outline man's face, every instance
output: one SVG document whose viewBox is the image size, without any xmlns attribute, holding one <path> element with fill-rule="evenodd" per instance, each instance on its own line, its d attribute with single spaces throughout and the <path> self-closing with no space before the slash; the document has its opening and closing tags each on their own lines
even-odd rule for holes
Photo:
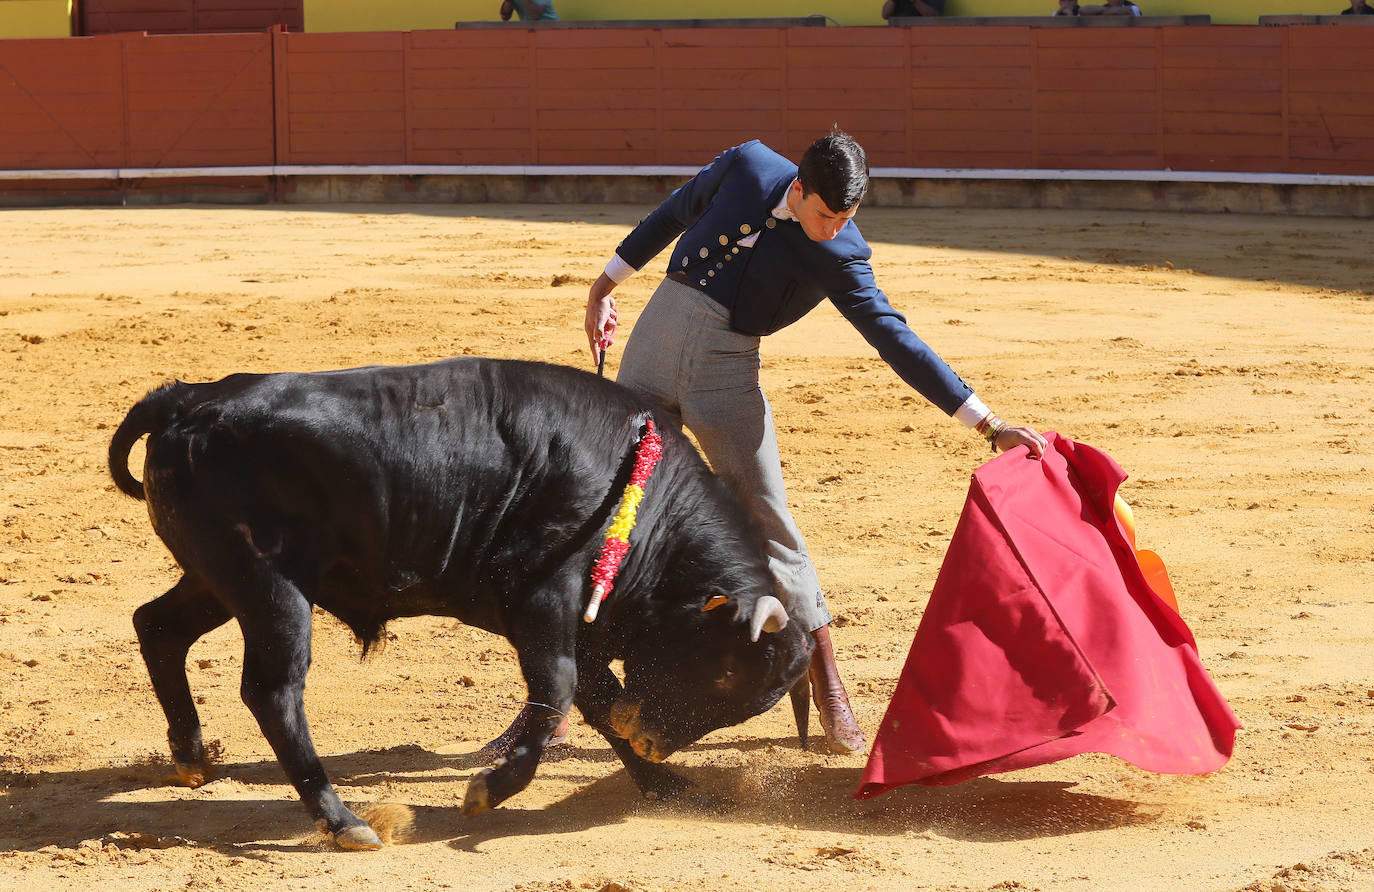
<svg viewBox="0 0 1374 892">
<path fill-rule="evenodd" d="M 807 237 L 814 241 L 826 241 L 834 239 L 842 229 L 855 215 L 858 209 L 857 205 L 844 212 L 837 213 L 829 208 L 816 192 L 806 196 L 799 180 L 794 180 L 788 196 L 788 207 L 797 219 Z"/>
</svg>

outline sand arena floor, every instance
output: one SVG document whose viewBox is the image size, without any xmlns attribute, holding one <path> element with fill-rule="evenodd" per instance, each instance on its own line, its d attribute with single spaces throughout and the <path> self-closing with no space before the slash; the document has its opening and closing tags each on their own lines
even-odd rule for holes
<svg viewBox="0 0 1374 892">
<path fill-rule="evenodd" d="M 103 464 L 108 438 L 130 404 L 166 377 L 205 381 L 236 372 L 419 362 L 463 353 L 585 363 L 581 323 L 586 290 L 610 251 L 646 208 L 621 206 L 322 207 L 0 210 L 0 887 L 21 889 L 396 888 L 562 892 L 566 890 L 1353 890 L 1374 888 L 1374 474 L 1374 264 L 1370 221 L 1124 213 L 862 210 L 858 221 L 873 244 L 880 282 L 919 331 L 1002 415 L 1102 447 L 1132 475 L 1122 493 L 1134 505 L 1141 543 L 1164 556 L 1206 665 L 1244 724 L 1231 764 L 1209 777 L 1159 777 L 1098 755 L 941 789 L 906 788 L 862 804 L 850 798 L 864 760 L 800 752 L 786 705 L 678 753 L 670 762 L 723 801 L 718 811 L 642 801 L 600 737 L 575 722 L 569 747 L 502 809 L 468 822 L 457 811 L 468 777 L 486 763 L 476 750 L 513 716 L 523 692 L 508 644 L 445 619 L 402 620 L 382 653 L 364 663 L 345 628 L 319 614 L 307 702 L 317 746 L 345 800 L 408 805 L 415 824 L 401 842 L 367 856 L 323 849 L 238 695 L 242 639 L 231 624 L 193 647 L 188 672 L 223 774 L 197 791 L 166 785 L 165 723 L 151 693 L 128 618 L 178 575 L 139 504 L 114 491 Z M 971 470 L 988 457 L 980 441 L 908 391 L 829 305 L 765 343 L 765 384 L 775 408 L 793 503 L 837 615 L 835 635 L 858 716 L 870 736 L 877 729 L 956 520 Z M 628 328 L 656 280 L 646 273 L 619 290 Z"/>
</svg>

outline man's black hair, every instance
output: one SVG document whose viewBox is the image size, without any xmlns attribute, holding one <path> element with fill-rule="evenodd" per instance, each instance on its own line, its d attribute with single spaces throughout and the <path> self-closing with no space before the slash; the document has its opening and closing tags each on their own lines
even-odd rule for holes
<svg viewBox="0 0 1374 892">
<path fill-rule="evenodd" d="M 818 194 L 832 212 L 843 213 L 858 205 L 865 196 L 869 181 L 868 161 L 863 148 L 847 133 L 835 128 L 827 135 L 816 140 L 804 153 L 799 166 L 798 175 L 804 194 Z"/>
</svg>

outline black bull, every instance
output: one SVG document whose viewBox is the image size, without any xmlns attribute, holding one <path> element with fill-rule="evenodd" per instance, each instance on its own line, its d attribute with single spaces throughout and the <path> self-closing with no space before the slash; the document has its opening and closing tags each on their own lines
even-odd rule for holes
<svg viewBox="0 0 1374 892">
<path fill-rule="evenodd" d="M 381 845 L 371 827 L 341 804 L 315 752 L 302 706 L 314 604 L 346 623 L 367 649 L 398 616 L 443 615 L 506 637 L 516 649 L 531 703 L 543 707 L 541 719 L 528 723 L 506 758 L 471 779 L 462 809 L 471 816 L 497 805 L 528 785 L 554 729 L 573 704 L 608 741 L 646 796 L 672 796 L 690 785 L 658 762 L 711 730 L 738 723 L 769 709 L 806 670 L 811 640 L 778 604 L 763 552 L 741 508 L 680 432 L 660 423 L 664 451 L 639 508 L 628 555 L 595 623 L 582 622 L 592 565 L 628 479 L 646 408 L 624 389 L 587 373 L 545 364 L 470 358 L 423 365 L 298 374 L 234 375 L 214 383 L 166 385 L 135 404 L 111 439 L 110 470 L 121 491 L 146 501 L 153 526 L 184 572 L 172 589 L 136 610 L 134 623 L 155 692 L 169 722 L 168 737 L 177 770 L 189 784 L 205 778 L 206 754 L 185 668 L 189 646 L 232 618 L 239 622 L 245 643 L 241 695 L 312 816 L 342 847 L 369 848 Z M 129 451 L 142 435 L 149 434 L 142 484 L 128 470 Z M 623 659 L 624 687 L 608 664 Z"/>
</svg>

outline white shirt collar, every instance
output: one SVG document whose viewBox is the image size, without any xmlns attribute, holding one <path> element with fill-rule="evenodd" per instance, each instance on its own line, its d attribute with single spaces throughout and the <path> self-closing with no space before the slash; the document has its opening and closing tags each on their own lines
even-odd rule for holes
<svg viewBox="0 0 1374 892">
<path fill-rule="evenodd" d="M 790 185 L 787 190 L 785 190 L 778 206 L 771 211 L 771 215 L 777 219 L 786 221 L 791 220 L 796 220 L 796 218 L 789 208 L 787 199 L 791 191 Z"/>
</svg>

